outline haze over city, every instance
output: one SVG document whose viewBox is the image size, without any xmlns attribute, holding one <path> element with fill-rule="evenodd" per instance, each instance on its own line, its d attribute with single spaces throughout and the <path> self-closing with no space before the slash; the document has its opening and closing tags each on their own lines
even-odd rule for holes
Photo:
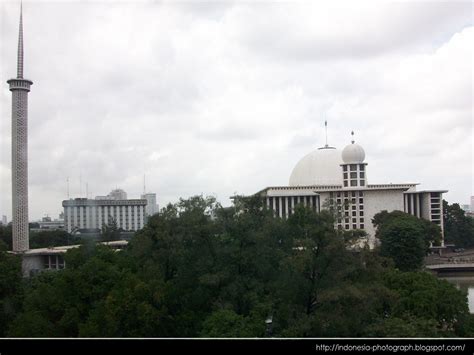
<svg viewBox="0 0 474 355">
<path fill-rule="evenodd" d="M 144 173 L 147 191 L 156 192 L 160 206 L 196 194 L 214 194 L 225 206 L 234 193 L 251 194 L 267 186 L 287 184 L 292 169 L 303 155 L 325 144 L 324 120 L 328 120 L 328 143 L 341 149 L 351 141 L 350 131 L 354 131 L 357 142 L 363 145 L 371 168 L 367 179 L 371 183 L 404 183 L 421 182 L 423 188 L 446 188 L 445 200 L 466 204 L 473 193 L 472 48 L 474 36 L 471 2 L 388 2 L 374 7 L 372 2 L 361 2 L 356 9 L 343 2 L 328 4 L 265 2 L 140 2 L 134 3 L 110 1 L 101 3 L 32 1 L 24 3 L 25 33 L 25 77 L 35 81 L 29 99 L 29 187 L 30 220 L 40 219 L 46 213 L 55 216 L 62 211 L 61 201 L 67 198 L 67 182 L 69 176 L 71 197 L 85 196 L 87 182 L 89 196 L 104 195 L 116 187 L 124 188 L 132 198 L 142 194 Z M 0 97 L 0 213 L 11 219 L 11 94 L 5 82 Z M 15 75 L 18 22 L 18 2 L 1 2 L 0 71 L 3 82 Z"/>
</svg>

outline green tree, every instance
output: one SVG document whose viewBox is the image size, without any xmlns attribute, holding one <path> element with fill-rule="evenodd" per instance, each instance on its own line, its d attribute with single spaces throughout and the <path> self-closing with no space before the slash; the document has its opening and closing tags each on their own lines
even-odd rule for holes
<svg viewBox="0 0 474 355">
<path fill-rule="evenodd" d="M 381 241 L 380 252 L 382 256 L 393 258 L 396 267 L 403 271 L 419 270 L 423 263 L 423 259 L 426 254 L 431 243 L 439 241 L 440 235 L 440 231 L 439 227 L 431 223 L 402 212 L 396 211 L 390 213 L 383 211 L 374 216 L 373 223 L 377 228 L 376 237 Z"/>
<path fill-rule="evenodd" d="M 121 231 L 118 226 L 117 223 L 116 219 L 110 216 L 109 215 L 108 223 L 106 224 L 104 223 L 102 227 L 101 234 L 101 241 L 106 242 L 120 240 L 121 232 Z"/>
<path fill-rule="evenodd" d="M 409 320 L 411 324 L 417 323 L 416 319 L 435 322 L 438 333 L 429 335 L 417 333 L 412 336 L 437 336 L 441 334 L 454 336 L 459 327 L 470 317 L 467 301 L 467 296 L 466 292 L 459 290 L 453 285 L 430 274 L 425 272 L 401 272 L 396 270 L 386 273 L 384 280 L 384 284 L 390 289 L 396 291 L 398 295 L 397 300 L 391 309 L 390 316 L 402 319 Z"/>
<path fill-rule="evenodd" d="M 80 237 L 74 236 L 63 230 L 54 230 L 52 231 L 48 231 L 30 232 L 30 248 L 42 248 L 59 246 L 79 244 L 80 242 Z"/>
<path fill-rule="evenodd" d="M 8 250 L 12 250 L 12 226 L 10 222 L 7 226 L 3 225 L 0 225 L 0 241 L 4 243 L 5 243 L 7 251 Z"/>
<path fill-rule="evenodd" d="M 5 337 L 8 325 L 12 322 L 21 305 L 22 297 L 22 289 L 21 258 L 20 256 L 7 253 L 7 245 L 0 240 L 0 323 L 0 337 Z"/>
<path fill-rule="evenodd" d="M 450 205 L 443 199 L 443 207 L 444 227 L 445 241 L 449 243 L 454 243 L 458 247 L 464 247 L 466 248 L 474 246 L 474 218 L 465 215 L 465 211 L 460 208 L 459 204 L 455 203 Z"/>
</svg>

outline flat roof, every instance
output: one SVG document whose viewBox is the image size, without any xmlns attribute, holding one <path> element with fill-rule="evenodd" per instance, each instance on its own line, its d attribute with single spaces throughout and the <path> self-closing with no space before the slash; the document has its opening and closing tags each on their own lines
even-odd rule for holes
<svg viewBox="0 0 474 355">
<path fill-rule="evenodd" d="M 356 187 L 352 188 L 348 187 L 344 187 L 341 185 L 314 185 L 300 186 L 302 185 L 294 186 L 270 186 L 263 189 L 254 194 L 260 194 L 265 192 L 271 189 L 278 190 L 316 190 L 318 192 L 345 191 L 361 191 L 389 189 L 393 190 L 400 189 L 408 189 L 415 186 L 419 185 L 419 183 L 402 183 L 400 184 L 370 184 L 364 187 Z M 230 197 L 234 199 L 234 196 Z"/>
<path fill-rule="evenodd" d="M 83 245 L 77 243 L 76 245 L 64 246 L 59 246 L 55 247 L 45 248 L 30 249 L 21 253 L 14 253 L 19 254 L 26 256 L 35 255 L 42 255 L 61 254 L 65 254 L 68 250 L 77 248 Z M 120 240 L 118 241 L 102 242 L 98 243 L 104 245 L 117 246 L 123 246 L 128 245 L 128 241 L 124 240 Z"/>
</svg>

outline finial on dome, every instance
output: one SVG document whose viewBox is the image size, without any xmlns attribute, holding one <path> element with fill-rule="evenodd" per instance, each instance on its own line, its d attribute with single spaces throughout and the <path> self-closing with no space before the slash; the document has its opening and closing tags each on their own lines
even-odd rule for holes
<svg viewBox="0 0 474 355">
<path fill-rule="evenodd" d="M 355 142 L 353 138 L 354 138 L 354 131 L 351 131 L 352 139 L 351 143 L 354 144 Z"/>
<path fill-rule="evenodd" d="M 318 150 L 327 149 L 337 149 L 334 147 L 332 147 L 328 145 L 328 141 L 327 128 L 327 120 L 325 120 L 324 125 L 325 123 L 325 128 L 326 144 L 322 147 L 318 148 Z"/>
</svg>

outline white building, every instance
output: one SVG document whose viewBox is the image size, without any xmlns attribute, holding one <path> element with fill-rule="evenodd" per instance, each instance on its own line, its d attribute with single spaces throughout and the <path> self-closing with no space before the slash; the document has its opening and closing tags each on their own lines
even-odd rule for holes
<svg viewBox="0 0 474 355">
<path fill-rule="evenodd" d="M 28 277 L 43 271 L 50 270 L 60 270 L 65 268 L 66 264 L 64 258 L 64 254 L 69 250 L 80 247 L 82 245 L 72 245 L 68 246 L 62 246 L 46 248 L 30 249 L 22 254 L 22 272 L 24 277 Z M 120 250 L 124 248 L 128 245 L 128 241 L 121 240 L 119 241 L 103 242 L 98 244 L 106 245 L 115 250 Z"/>
<path fill-rule="evenodd" d="M 126 200 L 127 198 L 127 194 L 124 190 L 120 189 L 114 189 L 106 196 L 96 196 L 95 199 L 98 200 Z"/>
<path fill-rule="evenodd" d="M 141 199 L 145 199 L 147 200 L 146 213 L 147 216 L 151 216 L 159 212 L 158 206 L 156 202 L 156 193 L 145 193 L 141 195 Z"/>
<path fill-rule="evenodd" d="M 117 222 L 117 226 L 125 231 L 137 231 L 144 227 L 145 215 L 145 209 L 148 201 L 144 199 L 99 199 L 75 198 L 77 199 L 64 200 L 62 204 L 64 208 L 64 219 L 65 229 L 70 233 L 78 229 L 101 229 L 104 224 L 107 225 L 112 218 Z"/>
<path fill-rule="evenodd" d="M 353 141 L 341 151 L 327 145 L 312 152 L 303 157 L 295 166 L 290 177 L 288 186 L 279 186 L 267 187 L 259 192 L 265 199 L 267 207 L 273 210 L 278 217 L 286 218 L 293 213 L 295 205 L 302 204 L 310 207 L 316 212 L 332 206 L 337 213 L 336 228 L 344 230 L 353 230 L 358 229 L 365 230 L 369 236 L 369 244 L 372 248 L 375 243 L 375 228 L 372 223 L 373 216 L 384 210 L 390 211 L 399 210 L 433 222 L 440 226 L 443 232 L 442 194 L 448 190 L 432 190 L 416 191 L 417 183 L 385 184 L 372 185 L 368 183 L 367 166 L 364 149 Z"/>
</svg>

